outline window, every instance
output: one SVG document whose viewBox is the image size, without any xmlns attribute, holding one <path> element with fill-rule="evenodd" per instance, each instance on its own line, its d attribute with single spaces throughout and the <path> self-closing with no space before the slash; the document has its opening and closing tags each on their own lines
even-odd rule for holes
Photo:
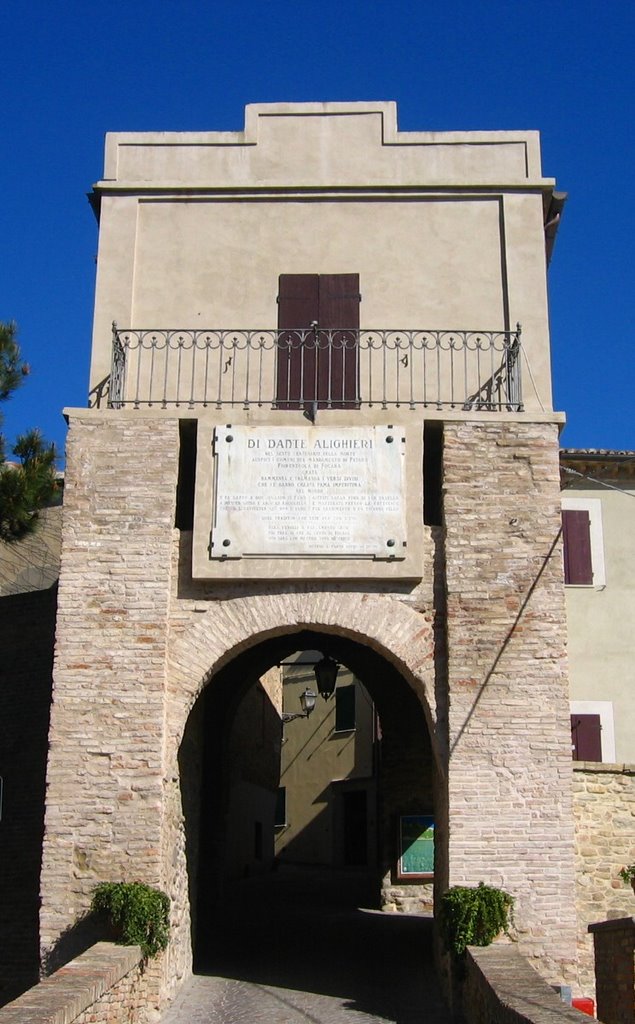
<svg viewBox="0 0 635 1024">
<path fill-rule="evenodd" d="M 335 691 L 336 706 L 335 711 L 335 732 L 353 731 L 356 727 L 355 684 L 344 686 L 338 686 Z"/>
<path fill-rule="evenodd" d="M 573 498 L 562 496 L 563 557 L 564 563 L 564 577 L 566 585 L 591 586 L 604 586 L 605 580 L 602 528 L 601 503 L 600 499 Z"/>
<path fill-rule="evenodd" d="M 427 420 L 424 423 L 424 477 L 423 486 L 424 492 L 423 501 L 424 521 L 425 525 L 439 526 L 443 525 L 443 424 L 435 421 Z"/>
<path fill-rule="evenodd" d="M 571 718 L 572 752 L 574 760 L 601 761 L 607 763 L 616 763 L 614 715 L 613 701 L 572 700 L 570 707 Z"/>
<path fill-rule="evenodd" d="M 194 518 L 194 504 L 197 446 L 197 421 L 181 419 L 179 423 L 179 458 L 176 503 L 175 525 L 178 530 L 192 530 Z"/>
<path fill-rule="evenodd" d="M 286 787 L 283 786 L 278 788 L 276 798 L 274 826 L 280 828 L 284 827 L 287 823 L 286 817 L 287 813 L 286 796 Z"/>
<path fill-rule="evenodd" d="M 358 339 L 360 295 L 358 274 L 319 275 L 315 274 L 280 274 L 278 300 L 277 405 L 281 408 L 300 408 L 315 401 L 320 408 L 356 408 L 359 403 Z"/>
<path fill-rule="evenodd" d="M 588 511 L 584 510 L 562 510 L 563 539 L 564 575 L 566 584 L 589 585 L 593 584 L 593 574 L 590 539 L 590 520 Z"/>
<path fill-rule="evenodd" d="M 262 822 L 258 821 L 254 821 L 254 859 L 260 862 L 263 858 L 263 831 Z"/>
<path fill-rule="evenodd" d="M 572 752 L 574 760 L 602 762 L 601 728 L 600 714 L 583 714 L 573 713 L 571 719 Z"/>
</svg>

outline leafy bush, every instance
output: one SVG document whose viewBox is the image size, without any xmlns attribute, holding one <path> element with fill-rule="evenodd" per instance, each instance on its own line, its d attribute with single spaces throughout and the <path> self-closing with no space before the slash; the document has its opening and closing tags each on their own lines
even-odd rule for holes
<svg viewBox="0 0 635 1024">
<path fill-rule="evenodd" d="M 635 863 L 634 863 L 625 867 L 620 870 L 619 874 L 622 880 L 627 884 L 633 885 L 635 881 Z"/>
<path fill-rule="evenodd" d="M 91 908 L 94 912 L 107 914 L 113 926 L 121 933 L 121 945 L 140 945 L 145 958 L 153 957 L 167 946 L 169 934 L 169 914 L 170 904 L 169 897 L 163 892 L 139 882 L 128 883 L 119 882 L 115 883 L 101 883 L 93 891 Z"/>
<path fill-rule="evenodd" d="M 487 886 L 482 882 L 476 887 L 455 886 L 446 891 L 442 897 L 441 916 L 441 927 L 446 946 L 458 955 L 463 954 L 467 945 L 485 946 L 490 944 L 499 933 L 507 930 L 514 901 L 510 894 L 500 889 Z"/>
</svg>

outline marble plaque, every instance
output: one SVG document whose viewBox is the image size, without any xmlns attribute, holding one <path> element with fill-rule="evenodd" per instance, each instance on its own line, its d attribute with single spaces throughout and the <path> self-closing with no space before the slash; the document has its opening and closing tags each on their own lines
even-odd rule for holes
<svg viewBox="0 0 635 1024">
<path fill-rule="evenodd" d="M 403 472 L 406 442 L 404 432 L 392 427 L 224 427 L 214 430 L 215 502 L 211 542 L 212 559 L 274 556 L 403 559 L 406 554 L 405 502 Z"/>
</svg>

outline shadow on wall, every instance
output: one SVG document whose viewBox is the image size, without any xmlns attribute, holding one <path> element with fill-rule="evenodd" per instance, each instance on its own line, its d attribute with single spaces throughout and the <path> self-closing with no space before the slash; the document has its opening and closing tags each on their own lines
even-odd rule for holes
<svg viewBox="0 0 635 1024">
<path fill-rule="evenodd" d="M 42 960 L 42 970 L 47 976 L 87 950 L 98 941 L 113 941 L 112 931 L 101 917 L 93 913 L 89 913 L 63 931 L 53 946 L 44 953 Z"/>
<path fill-rule="evenodd" d="M 260 677 L 238 674 L 221 679 L 218 687 L 208 688 L 202 693 L 189 716 L 178 756 L 181 796 L 185 830 L 185 843 L 192 944 L 195 949 L 199 932 L 205 937 L 211 930 L 206 926 L 223 902 L 226 882 L 271 869 L 273 865 L 273 843 L 276 800 L 280 774 L 281 718 L 266 685 Z"/>
</svg>

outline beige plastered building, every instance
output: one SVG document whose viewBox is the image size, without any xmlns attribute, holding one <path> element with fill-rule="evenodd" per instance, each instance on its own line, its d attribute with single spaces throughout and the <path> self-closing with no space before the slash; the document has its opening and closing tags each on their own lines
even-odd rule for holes
<svg viewBox="0 0 635 1024">
<path fill-rule="evenodd" d="M 588 537 L 587 561 L 588 575 L 583 582 L 568 582 L 566 588 L 566 602 L 569 627 L 569 650 L 572 714 L 595 717 L 589 724 L 599 735 L 599 748 L 594 759 L 606 763 L 635 764 L 635 669 L 632 656 L 631 610 L 635 599 L 635 581 L 632 571 L 635 555 L 632 502 L 635 495 L 635 451 L 565 449 L 562 453 L 562 510 L 579 512 Z"/>
<path fill-rule="evenodd" d="M 558 433 L 563 417 L 552 410 L 546 266 L 563 199 L 542 173 L 537 132 L 399 132 L 392 103 L 249 105 L 243 132 L 112 134 L 107 137 L 104 175 L 91 196 L 100 223 L 89 409 L 70 409 L 40 916 L 42 950 L 51 954 L 87 908 L 94 884 L 107 878 L 142 879 L 166 889 L 172 901 L 172 938 L 157 979 L 157 1000 L 166 998 L 187 975 L 214 911 L 228 899 L 223 865 L 228 864 L 227 738 L 237 705 L 260 680 L 294 652 L 310 649 L 329 654 L 360 680 L 375 705 L 382 729 L 381 794 L 377 823 L 377 894 L 407 894 L 408 880 L 396 885 L 396 824 L 401 816 L 431 810 L 435 819 L 434 889 L 483 880 L 513 893 L 518 946 L 550 981 L 576 981 L 576 936 L 570 734 L 560 529 Z M 259 735 L 266 737 L 282 707 L 277 687 L 262 690 Z M 254 784 L 271 793 L 275 786 L 271 744 L 264 743 L 265 768 Z"/>
<path fill-rule="evenodd" d="M 635 485 L 635 452 L 594 449 L 563 449 L 561 453 L 562 497 L 570 680 L 577 884 L 576 901 L 579 926 L 579 955 L 580 981 L 586 992 L 594 992 L 592 937 L 585 932 L 589 923 L 632 916 L 633 894 L 620 878 L 620 869 L 635 860 L 635 696 L 631 628 L 634 594 L 635 535 L 633 528 Z"/>
</svg>

